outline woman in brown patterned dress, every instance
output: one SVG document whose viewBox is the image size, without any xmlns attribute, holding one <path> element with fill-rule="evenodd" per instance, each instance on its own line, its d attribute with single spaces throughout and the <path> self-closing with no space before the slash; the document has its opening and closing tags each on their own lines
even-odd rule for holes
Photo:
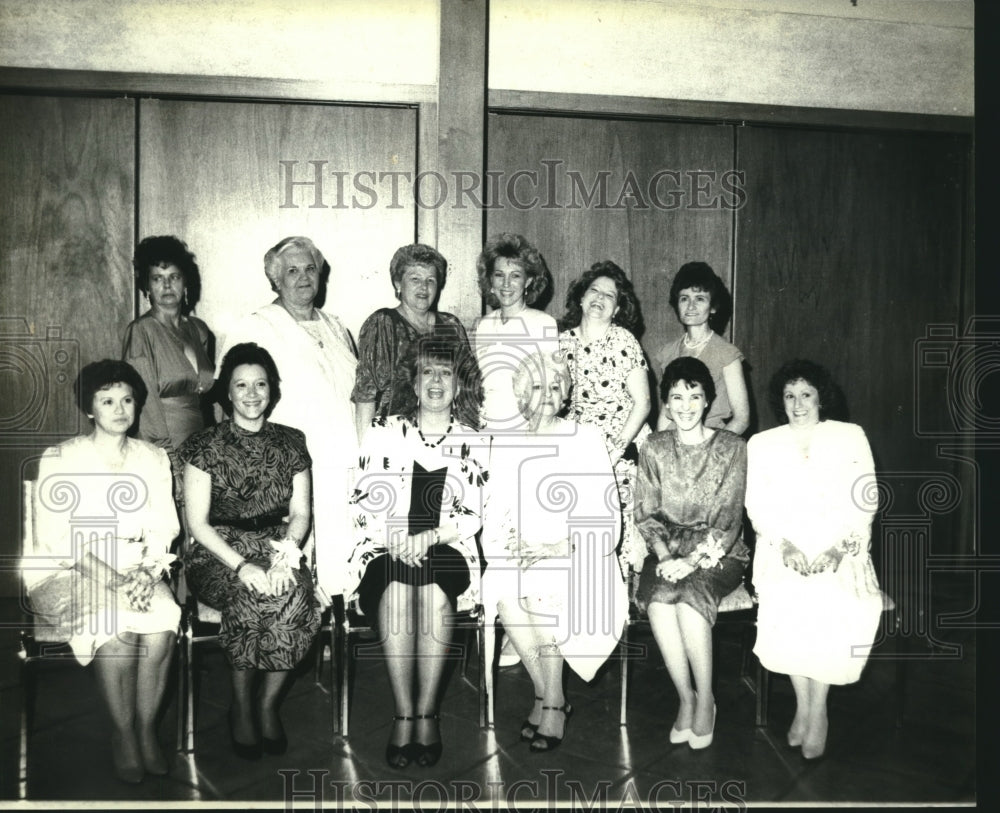
<svg viewBox="0 0 1000 813">
<path fill-rule="evenodd" d="M 302 431 L 266 420 L 280 396 L 278 371 L 269 353 L 252 342 L 233 346 L 223 360 L 218 381 L 221 404 L 231 419 L 194 435 L 182 446 L 180 454 L 185 463 L 185 506 L 187 521 L 195 542 L 185 560 L 190 587 L 199 599 L 223 613 L 219 639 L 232 668 L 233 702 L 231 713 L 232 741 L 235 754 L 248 759 L 259 758 L 261 751 L 278 755 L 287 749 L 287 740 L 277 712 L 278 699 L 289 672 L 305 656 L 319 627 L 319 613 L 309 569 L 302 565 L 301 545 L 310 528 L 310 458 Z M 255 680 L 260 672 L 263 685 L 258 705 L 254 703 Z M 256 730 L 255 711 L 259 712 L 260 736 Z"/>
</svg>

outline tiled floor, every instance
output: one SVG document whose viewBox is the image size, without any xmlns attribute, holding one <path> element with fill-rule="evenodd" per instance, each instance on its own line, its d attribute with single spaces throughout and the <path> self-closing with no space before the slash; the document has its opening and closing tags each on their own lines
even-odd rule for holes
<svg viewBox="0 0 1000 813">
<path fill-rule="evenodd" d="M 961 645 L 960 657 L 932 658 L 919 639 L 910 641 L 919 658 L 907 661 L 904 725 L 895 726 L 896 672 L 893 658 L 872 658 L 859 684 L 831 689 L 831 725 L 826 758 L 811 765 L 783 744 L 794 706 L 788 679 L 773 678 L 768 727 L 754 726 L 754 694 L 739 677 L 741 650 L 739 628 L 719 626 L 716 635 L 718 725 L 714 744 L 703 752 L 668 745 L 666 735 L 676 710 L 676 698 L 660 656 L 646 632 L 634 640 L 650 647 L 648 657 L 635 663 L 627 728 L 618 726 L 618 661 L 611 661 L 589 686 L 570 673 L 566 684 L 574 709 L 562 747 L 549 755 L 532 755 L 518 737 L 518 727 L 533 694 L 522 666 L 501 671 L 498 682 L 495 732 L 479 730 L 475 664 L 466 683 L 457 667 L 450 677 L 442 708 L 443 758 L 433 769 L 390 770 L 382 760 L 392 709 L 384 667 L 379 658 L 359 661 L 349 742 L 331 733 L 332 699 L 307 668 L 297 676 L 283 705 L 283 715 L 292 743 L 288 754 L 249 764 L 231 754 L 225 720 L 229 697 L 224 658 L 210 645 L 201 659 L 196 750 L 193 755 L 175 755 L 170 776 L 133 787 L 117 783 L 110 768 L 108 727 L 91 672 L 71 664 L 46 670 L 40 677 L 36 719 L 30 739 L 26 792 L 28 800 L 136 803 L 258 801 L 280 804 L 291 797 L 311 808 L 319 795 L 324 806 L 419 801 L 437 808 L 444 801 L 467 802 L 467 809 L 498 810 L 515 803 L 531 807 L 555 801 L 651 808 L 710 800 L 717 804 L 842 802 L 969 803 L 976 801 L 975 686 L 976 639 L 968 629 L 937 633 L 938 639 Z M 3 634 L 0 801 L 19 798 L 17 715 L 20 701 L 13 631 Z M 174 737 L 177 704 L 171 695 L 161 727 L 164 744 Z M 875 653 L 890 656 L 896 642 L 888 639 Z"/>
</svg>

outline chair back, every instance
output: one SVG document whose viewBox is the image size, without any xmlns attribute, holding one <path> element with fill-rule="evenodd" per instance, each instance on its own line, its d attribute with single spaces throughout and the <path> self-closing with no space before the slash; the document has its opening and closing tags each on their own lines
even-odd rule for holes
<svg viewBox="0 0 1000 813">
<path fill-rule="evenodd" d="M 69 642 L 72 636 L 71 623 L 69 617 L 63 614 L 46 615 L 36 607 L 37 601 L 32 600 L 24 574 L 25 567 L 42 568 L 44 560 L 37 555 L 36 532 L 36 512 L 37 480 L 27 479 L 22 482 L 22 532 L 20 565 L 22 573 L 22 605 L 26 629 L 22 630 L 22 646 L 36 643 L 51 644 L 61 644 Z M 45 592 L 40 591 L 36 594 L 40 600 L 43 595 L 63 595 L 69 580 L 61 578 L 59 587 Z M 47 586 L 54 584 L 54 580 L 44 580 L 40 583 Z"/>
</svg>

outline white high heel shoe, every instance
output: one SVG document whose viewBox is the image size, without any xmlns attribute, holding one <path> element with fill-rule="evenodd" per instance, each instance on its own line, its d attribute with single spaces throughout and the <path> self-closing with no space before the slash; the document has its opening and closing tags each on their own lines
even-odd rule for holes
<svg viewBox="0 0 1000 813">
<path fill-rule="evenodd" d="M 689 747 L 693 750 L 699 750 L 707 748 L 711 745 L 714 737 L 714 728 L 716 720 L 716 706 L 713 702 L 712 730 L 708 733 L 703 735 L 696 735 L 691 731 L 688 741 Z"/>
</svg>

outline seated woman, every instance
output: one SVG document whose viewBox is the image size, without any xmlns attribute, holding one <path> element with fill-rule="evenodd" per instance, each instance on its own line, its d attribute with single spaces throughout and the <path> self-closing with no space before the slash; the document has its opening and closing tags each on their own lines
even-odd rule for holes
<svg viewBox="0 0 1000 813">
<path fill-rule="evenodd" d="M 875 482 L 874 463 L 865 434 L 859 426 L 833 419 L 842 414 L 839 392 L 824 367 L 800 359 L 784 365 L 770 380 L 770 400 L 776 416 L 786 424 L 755 435 L 748 444 L 748 476 L 746 508 L 757 534 L 754 564 L 754 583 L 760 599 L 755 652 L 766 669 L 790 675 L 798 706 L 786 738 L 790 746 L 801 747 L 805 759 L 819 758 L 824 753 L 828 728 L 827 697 L 830 685 L 856 683 L 867 660 L 884 604 L 870 554 L 870 527 L 876 506 L 864 500 Z"/>
<path fill-rule="evenodd" d="M 481 523 L 482 488 L 489 475 L 472 451 L 478 440 L 479 391 L 478 370 L 465 341 L 441 336 L 419 337 L 405 362 L 415 396 L 413 412 L 376 421 L 363 437 L 360 471 L 353 498 L 357 544 L 351 562 L 361 611 L 378 624 L 386 656 L 385 660 L 395 703 L 394 727 L 384 756 L 391 767 L 402 768 L 413 761 L 422 766 L 435 765 L 442 752 L 437 709 L 449 638 L 446 622 L 447 611 L 477 604 L 480 572 L 475 537 Z"/>
<path fill-rule="evenodd" d="M 680 699 L 679 711 L 669 736 L 671 744 L 688 743 L 693 750 L 707 748 L 713 740 L 716 712 L 712 688 L 712 631 L 720 600 L 739 585 L 750 555 L 741 538 L 746 475 L 746 443 L 728 431 L 709 428 L 704 423 L 716 393 L 708 368 L 697 359 L 682 357 L 671 362 L 664 371 L 659 391 L 674 428 L 652 434 L 640 452 L 635 522 L 650 551 L 642 568 L 636 602 L 647 611 L 652 630 Z"/>
<path fill-rule="evenodd" d="M 533 354 L 522 362 L 513 380 L 518 406 L 527 423 L 520 461 L 506 455 L 493 471 L 483 543 L 487 566 L 483 579 L 483 603 L 489 619 L 498 614 L 533 683 L 535 703 L 520 732 L 533 752 L 551 751 L 560 745 L 571 707 L 565 698 L 563 684 L 564 661 L 584 680 L 591 680 L 619 641 L 627 613 L 627 593 L 615 553 L 620 533 L 621 516 L 614 473 L 601 430 L 590 424 L 580 424 L 557 417 L 567 402 L 571 374 L 561 352 Z"/>
<path fill-rule="evenodd" d="M 288 747 L 276 705 L 289 673 L 306 654 L 319 627 L 319 611 L 308 567 L 302 565 L 301 545 L 310 528 L 310 458 L 302 431 L 266 420 L 280 398 L 279 374 L 269 352 L 253 343 L 234 344 L 223 359 L 217 384 L 220 403 L 230 420 L 195 434 L 181 447 L 180 456 L 185 463 L 184 481 L 186 522 L 195 541 L 185 558 L 189 586 L 200 601 L 222 612 L 219 640 L 232 670 L 233 700 L 230 720 L 233 749 L 238 756 L 248 759 L 260 758 L 262 751 L 281 755 Z M 257 710 L 253 701 L 257 674 L 261 673 L 263 686 Z M 259 735 L 254 713 L 259 710 Z"/>
<path fill-rule="evenodd" d="M 112 756 L 115 773 L 123 782 L 138 783 L 146 772 L 159 776 L 168 773 L 167 761 L 157 742 L 155 724 L 167 678 L 181 611 L 162 576 L 170 560 L 169 547 L 180 528 L 172 496 L 171 466 L 165 450 L 127 436 L 146 399 L 147 389 L 137 371 L 125 362 L 105 360 L 85 365 L 74 386 L 79 405 L 92 423 L 92 432 L 48 449 L 40 461 L 35 510 L 36 556 L 24 561 L 24 577 L 35 612 L 69 631 L 72 650 L 82 665 L 94 660 L 98 684 L 110 712 L 112 727 Z M 106 529 L 93 526 L 95 517 L 108 517 Z M 83 525 L 74 528 L 73 517 L 82 517 Z"/>
</svg>

